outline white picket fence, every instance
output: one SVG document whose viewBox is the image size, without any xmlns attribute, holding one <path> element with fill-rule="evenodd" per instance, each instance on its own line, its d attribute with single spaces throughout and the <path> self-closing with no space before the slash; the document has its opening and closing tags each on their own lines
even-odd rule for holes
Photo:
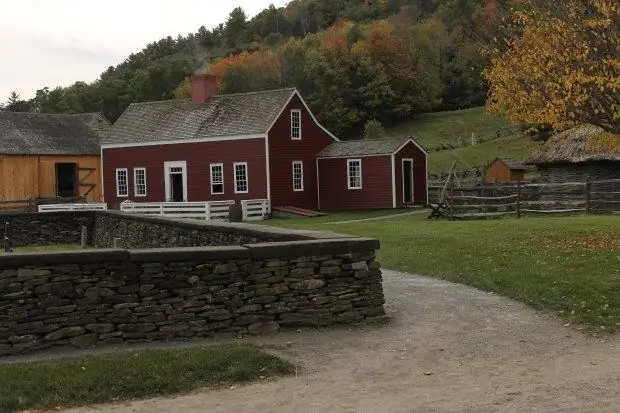
<svg viewBox="0 0 620 413">
<path fill-rule="evenodd" d="M 270 204 L 269 200 L 262 199 L 260 200 L 246 200 L 242 201 L 243 221 L 252 221 L 265 220 L 270 212 Z"/>
<path fill-rule="evenodd" d="M 229 219 L 229 208 L 235 201 L 194 202 L 188 202 L 138 203 L 130 201 L 126 201 L 121 204 L 120 210 L 125 213 L 147 215 L 157 215 L 174 217 L 179 218 L 188 218 L 208 220 L 225 220 Z"/>
<path fill-rule="evenodd" d="M 95 204 L 82 203 L 84 204 L 56 204 L 38 205 L 38 212 L 51 212 L 74 211 L 88 211 L 107 210 L 107 204 L 103 203 Z"/>
</svg>

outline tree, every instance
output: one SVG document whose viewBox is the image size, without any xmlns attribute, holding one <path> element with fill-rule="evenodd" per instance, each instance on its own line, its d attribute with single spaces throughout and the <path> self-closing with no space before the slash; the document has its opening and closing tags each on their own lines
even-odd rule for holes
<svg viewBox="0 0 620 413">
<path fill-rule="evenodd" d="M 620 132 L 620 38 L 620 4 L 613 0 L 568 0 L 551 4 L 533 0 L 525 0 L 523 8 L 514 10 L 507 22 L 508 30 L 515 34 L 503 42 L 499 40 L 487 50 L 491 58 L 491 65 L 484 72 L 484 76 L 490 84 L 490 93 L 486 104 L 490 112 L 502 115 L 512 122 L 530 125 L 550 126 L 557 131 L 567 129 L 579 123 L 590 123 L 616 133 Z"/>
<path fill-rule="evenodd" d="M 385 137 L 385 130 L 381 122 L 374 119 L 370 119 L 372 120 L 367 121 L 364 127 L 364 139 L 379 139 Z"/>
<path fill-rule="evenodd" d="M 226 40 L 226 44 L 229 48 L 234 49 L 244 40 L 243 37 L 244 36 L 247 24 L 247 15 L 241 7 L 236 7 L 230 14 L 225 26 L 224 31 Z"/>
<path fill-rule="evenodd" d="M 21 96 L 14 90 L 9 96 L 5 108 L 6 111 L 19 112 L 27 112 L 29 109 L 29 105 L 27 101 L 21 99 Z"/>
</svg>

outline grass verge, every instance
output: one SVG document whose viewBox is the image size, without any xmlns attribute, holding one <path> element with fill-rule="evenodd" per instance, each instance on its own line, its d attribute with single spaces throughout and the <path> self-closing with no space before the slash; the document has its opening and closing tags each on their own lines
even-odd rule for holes
<svg viewBox="0 0 620 413">
<path fill-rule="evenodd" d="M 36 408 L 56 408 L 122 401 L 126 400 L 191 392 L 198 389 L 269 378 L 292 373 L 295 368 L 289 363 L 252 346 L 236 345 L 219 345 L 193 349 L 154 350 L 114 353 L 106 355 L 64 359 L 51 361 L 15 364 L 0 364 L 0 412 L 10 412 Z"/>
<path fill-rule="evenodd" d="M 556 312 L 570 323 L 595 331 L 616 332 L 620 330 L 620 218 L 616 216 L 581 216 L 507 219 L 484 221 L 443 221 L 427 220 L 425 213 L 369 222 L 332 225 L 305 220 L 269 221 L 274 224 L 295 228 L 327 230 L 361 236 L 379 238 L 382 246 L 378 256 L 385 268 L 432 276 L 494 292 L 526 303 L 535 308 Z"/>
</svg>

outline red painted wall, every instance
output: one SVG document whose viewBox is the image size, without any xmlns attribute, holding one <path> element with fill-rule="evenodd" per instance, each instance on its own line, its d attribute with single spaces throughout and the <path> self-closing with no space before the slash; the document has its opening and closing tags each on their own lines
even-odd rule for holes
<svg viewBox="0 0 620 413">
<path fill-rule="evenodd" d="M 406 206 L 403 201 L 403 182 L 402 159 L 413 159 L 414 171 L 414 200 L 413 204 L 419 205 L 423 205 L 427 203 L 427 181 L 426 156 L 414 143 L 409 143 L 395 155 L 395 163 L 396 173 L 395 177 L 396 183 L 396 195 L 397 207 L 401 207 Z"/>
<path fill-rule="evenodd" d="M 320 187 L 320 210 L 355 210 L 392 208 L 393 204 L 392 193 L 392 183 L 391 156 L 361 157 L 362 163 L 362 190 L 349 190 L 347 182 L 347 159 L 343 158 L 331 159 L 319 159 Z"/>
<path fill-rule="evenodd" d="M 244 140 L 192 143 L 108 149 L 103 149 L 104 198 L 107 203 L 114 205 L 128 199 L 138 202 L 165 202 L 164 162 L 187 161 L 187 181 L 188 201 L 211 201 L 222 200 L 267 199 L 265 139 L 249 139 Z M 234 162 L 247 162 L 249 194 L 234 194 L 234 175 L 233 166 Z M 224 163 L 224 182 L 225 190 L 223 195 L 211 195 L 210 163 Z M 129 198 L 116 198 L 116 168 L 128 168 L 129 182 Z M 134 167 L 146 167 L 147 197 L 134 197 Z"/>
<path fill-rule="evenodd" d="M 316 168 L 315 159 L 316 155 L 334 141 L 332 137 L 316 124 L 298 96 L 295 96 L 269 132 L 269 148 L 271 183 L 271 196 L 272 206 L 294 206 L 309 209 L 318 209 Z M 304 168 L 304 192 L 293 192 L 292 171 L 292 161 L 302 161 Z M 302 140 L 291 140 L 291 129 L 290 112 L 294 109 L 302 110 Z"/>
</svg>

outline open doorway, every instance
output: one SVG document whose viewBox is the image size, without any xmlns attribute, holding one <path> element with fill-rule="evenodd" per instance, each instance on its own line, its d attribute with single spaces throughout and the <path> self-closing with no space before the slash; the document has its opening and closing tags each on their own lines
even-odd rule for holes
<svg viewBox="0 0 620 413">
<path fill-rule="evenodd" d="M 78 190 L 79 186 L 78 179 L 78 165 L 75 163 L 56 163 L 56 193 L 57 197 L 67 197 L 67 198 L 79 196 Z"/>
<path fill-rule="evenodd" d="M 187 181 L 186 162 L 165 162 L 165 180 L 166 202 L 185 202 L 187 199 Z"/>
<path fill-rule="evenodd" d="M 403 159 L 402 167 L 403 179 L 403 203 L 413 203 L 414 200 L 413 195 L 413 159 Z"/>
</svg>

